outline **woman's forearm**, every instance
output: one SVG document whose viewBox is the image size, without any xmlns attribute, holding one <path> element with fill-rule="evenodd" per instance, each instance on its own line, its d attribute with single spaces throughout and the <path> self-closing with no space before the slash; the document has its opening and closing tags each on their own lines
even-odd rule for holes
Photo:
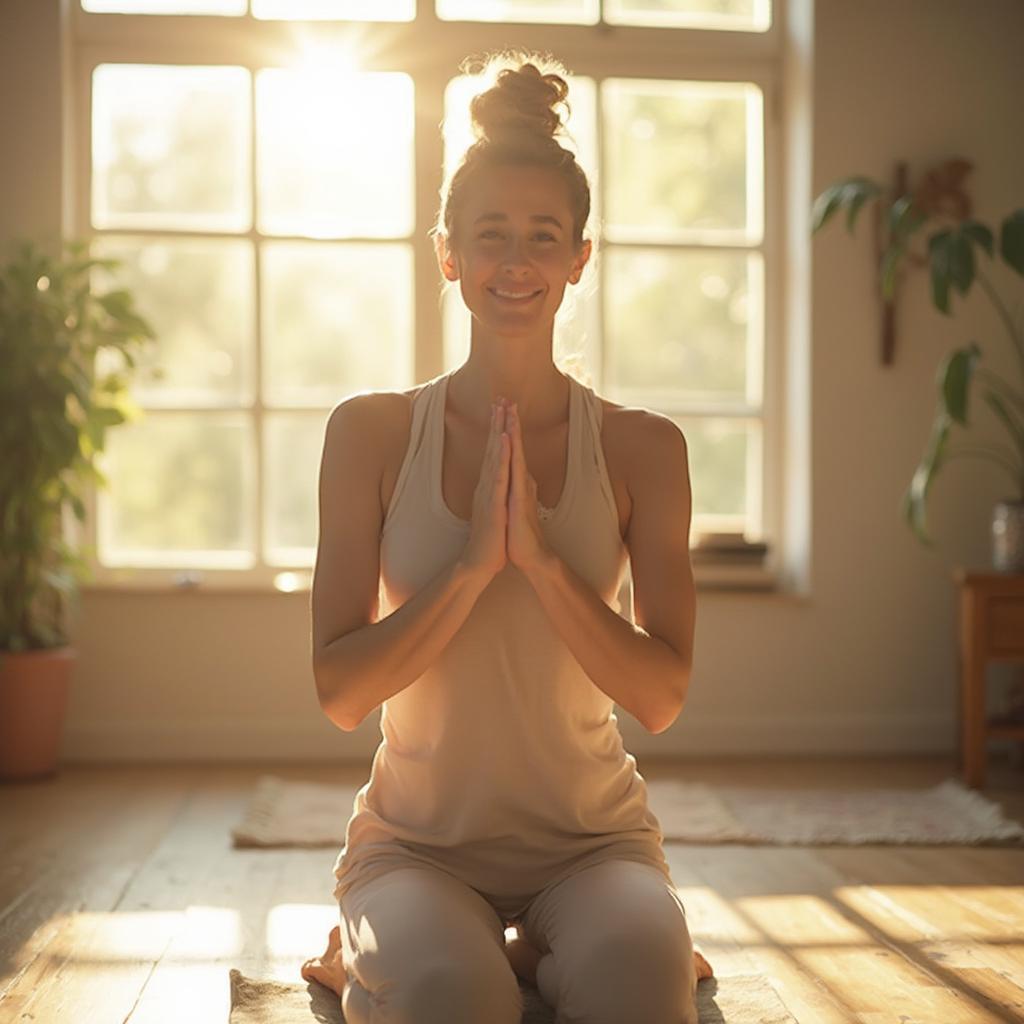
<svg viewBox="0 0 1024 1024">
<path fill-rule="evenodd" d="M 592 682 L 652 732 L 662 732 L 678 715 L 684 702 L 690 675 L 689 667 L 672 647 L 622 618 L 556 554 L 551 554 L 525 573 L 553 624 Z"/>
<path fill-rule="evenodd" d="M 321 706 L 332 722 L 345 731 L 352 731 L 379 705 L 417 680 L 438 657 L 465 621 L 480 595 L 492 577 L 457 558 L 417 593 L 383 619 L 350 632 L 328 644 L 314 662 L 314 673 Z"/>
</svg>

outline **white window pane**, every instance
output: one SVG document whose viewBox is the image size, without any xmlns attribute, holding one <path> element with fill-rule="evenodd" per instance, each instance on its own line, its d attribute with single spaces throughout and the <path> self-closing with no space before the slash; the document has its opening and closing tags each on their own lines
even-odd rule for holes
<svg viewBox="0 0 1024 1024">
<path fill-rule="evenodd" d="M 279 69 L 258 71 L 256 85 L 258 149 L 259 228 L 265 233 L 305 235 L 311 237 L 404 237 L 412 233 L 414 218 L 413 193 L 413 83 L 409 74 L 388 72 L 352 73 Z"/>
<path fill-rule="evenodd" d="M 599 18 L 599 0 L 436 0 L 436 11 L 439 18 L 446 20 L 456 20 L 500 22 L 597 24 Z"/>
<path fill-rule="evenodd" d="M 652 250 L 612 247 L 605 254 L 606 365 L 607 381 L 617 394 L 627 393 L 663 406 L 690 403 L 730 401 L 757 406 L 761 401 L 761 363 L 763 348 L 763 261 L 760 253 Z"/>
<path fill-rule="evenodd" d="M 99 228 L 163 228 L 236 231 L 247 230 L 250 224 L 249 72 L 239 67 L 166 66 L 105 63 L 96 67 L 93 74 L 92 137 L 92 224 Z"/>
<path fill-rule="evenodd" d="M 770 27 L 772 13 L 771 0 L 605 0 L 604 18 L 607 22 L 615 24 L 722 30 L 765 31 Z"/>
<path fill-rule="evenodd" d="M 762 431 L 760 421 L 752 419 L 671 416 L 686 438 L 693 501 L 691 531 L 691 538 L 698 532 L 739 532 L 758 537 L 762 532 Z"/>
<path fill-rule="evenodd" d="M 132 291 L 138 311 L 151 322 L 158 339 L 139 354 L 131 393 L 146 408 L 164 405 L 220 406 L 248 404 L 254 392 L 254 251 L 250 240 L 187 238 L 152 239 L 107 235 L 93 238 L 90 248 L 94 255 L 123 261 L 114 271 L 93 270 L 103 290 L 116 284 Z M 97 361 L 98 373 L 120 368 L 121 355 L 114 350 L 100 349 Z M 153 375 L 154 366 L 164 371 L 160 380 Z"/>
<path fill-rule="evenodd" d="M 415 19 L 415 0 L 253 0 L 253 15 L 260 19 L 301 20 L 305 19 L 334 20 L 399 21 L 409 21 Z"/>
<path fill-rule="evenodd" d="M 290 413 L 269 412 L 264 417 L 264 436 L 265 528 L 264 551 L 266 563 L 280 567 L 313 565 L 317 537 L 317 478 L 326 419 L 322 413 Z"/>
<path fill-rule="evenodd" d="M 246 14 L 246 0 L 82 0 L 82 9 L 88 12 L 100 13 L 104 12 L 170 15 L 192 15 L 203 14 L 236 16 Z"/>
<path fill-rule="evenodd" d="M 254 563 L 255 468 L 252 457 L 255 447 L 252 422 L 248 413 L 176 413 L 147 411 L 142 419 L 122 424 L 108 433 L 104 450 L 97 459 L 111 486 L 97 492 L 97 553 L 100 563 L 109 566 L 141 566 L 213 568 L 250 568 Z"/>
<path fill-rule="evenodd" d="M 602 83 L 609 234 L 619 239 L 759 243 L 763 233 L 763 93 L 751 83 L 609 79 Z"/>
<path fill-rule="evenodd" d="M 269 405 L 331 406 L 339 395 L 365 389 L 386 389 L 413 384 L 412 278 L 412 250 L 409 244 L 345 244 L 298 242 L 266 242 L 262 248 L 262 265 L 264 402 Z"/>
</svg>

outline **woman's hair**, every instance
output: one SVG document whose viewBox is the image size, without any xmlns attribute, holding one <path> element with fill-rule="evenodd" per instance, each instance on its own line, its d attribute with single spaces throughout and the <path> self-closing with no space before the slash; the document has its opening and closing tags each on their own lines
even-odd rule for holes
<svg viewBox="0 0 1024 1024">
<path fill-rule="evenodd" d="M 565 125 L 558 108 L 563 106 L 569 114 L 567 69 L 553 57 L 532 55 L 517 51 L 507 51 L 486 57 L 482 67 L 471 57 L 459 67 L 463 73 L 480 75 L 494 84 L 471 99 L 470 112 L 475 140 L 441 190 L 442 201 L 432 235 L 441 234 L 457 244 L 459 215 L 472 184 L 483 171 L 496 166 L 531 166 L 549 168 L 559 174 L 565 182 L 573 218 L 572 239 L 576 248 L 583 242 L 583 230 L 590 212 L 590 189 L 586 175 L 577 162 L 574 153 L 560 144 L 556 136 L 565 135 Z"/>
</svg>

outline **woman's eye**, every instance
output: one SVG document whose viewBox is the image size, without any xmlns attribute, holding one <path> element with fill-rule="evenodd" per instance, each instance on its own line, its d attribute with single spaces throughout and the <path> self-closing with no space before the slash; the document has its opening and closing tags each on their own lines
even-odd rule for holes
<svg viewBox="0 0 1024 1024">
<path fill-rule="evenodd" d="M 553 242 L 558 240 L 554 236 L 547 232 L 542 232 L 534 235 L 534 240 L 545 242 Z M 480 233 L 478 237 L 481 239 L 502 238 L 501 234 L 493 229 L 489 229 Z"/>
</svg>

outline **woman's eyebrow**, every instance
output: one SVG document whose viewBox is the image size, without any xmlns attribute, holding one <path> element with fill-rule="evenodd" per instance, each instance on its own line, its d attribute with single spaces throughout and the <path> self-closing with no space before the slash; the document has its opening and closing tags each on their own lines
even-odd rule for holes
<svg viewBox="0 0 1024 1024">
<path fill-rule="evenodd" d="M 474 224 L 477 224 L 483 221 L 508 221 L 507 214 L 497 211 L 493 211 L 482 214 L 475 219 Z M 558 218 L 549 214 L 531 214 L 529 220 L 539 223 L 550 223 L 562 229 L 562 225 Z"/>
</svg>

